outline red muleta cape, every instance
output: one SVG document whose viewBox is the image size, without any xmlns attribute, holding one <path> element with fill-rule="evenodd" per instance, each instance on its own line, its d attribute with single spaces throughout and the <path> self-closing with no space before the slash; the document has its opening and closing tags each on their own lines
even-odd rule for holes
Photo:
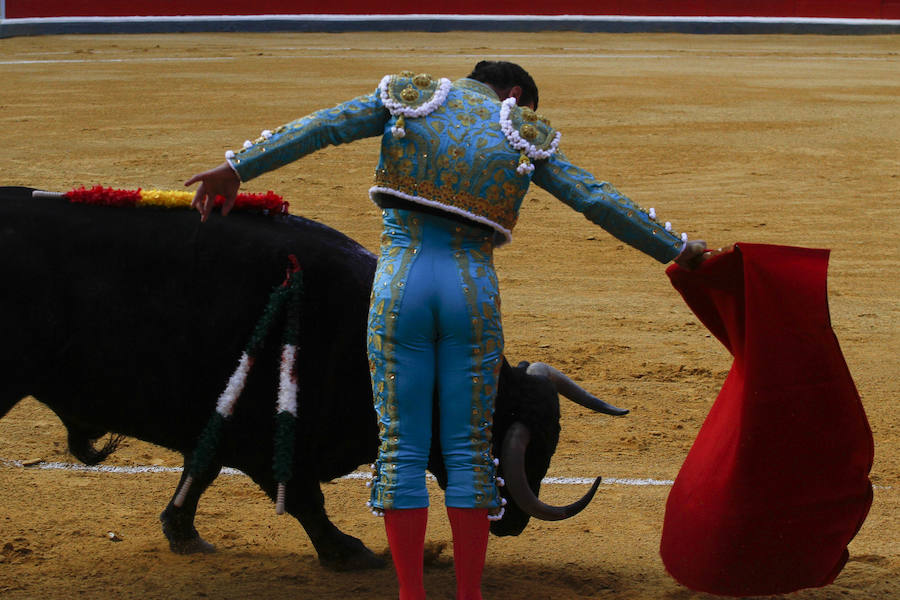
<svg viewBox="0 0 900 600">
<path fill-rule="evenodd" d="M 872 434 L 858 394 L 831 327 L 827 301 L 826 280 L 829 251 L 769 245 L 739 244 L 733 251 L 710 259 L 694 272 L 671 265 L 666 274 L 696 315 L 735 357 L 730 372 L 675 481 L 667 501 L 660 550 L 666 568 L 679 583 L 698 591 L 735 596 L 779 594 L 831 584 L 848 559 L 847 545 L 862 525 L 871 504 L 872 490 L 868 476 L 874 453 Z"/>
</svg>

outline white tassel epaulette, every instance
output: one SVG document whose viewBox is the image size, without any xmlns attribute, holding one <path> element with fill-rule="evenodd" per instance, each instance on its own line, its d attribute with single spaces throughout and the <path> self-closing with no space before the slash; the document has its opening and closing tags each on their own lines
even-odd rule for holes
<svg viewBox="0 0 900 600">
<path fill-rule="evenodd" d="M 401 138 L 405 137 L 406 133 L 405 128 L 405 119 L 403 115 L 400 115 L 397 120 L 395 125 L 391 129 L 392 135 L 396 138 Z"/>
<path fill-rule="evenodd" d="M 546 148 L 540 148 L 531 142 L 541 134 L 534 124 L 527 123 L 517 130 L 511 118 L 512 111 L 516 106 L 516 98 L 511 97 L 502 101 L 500 110 L 499 123 L 502 131 L 513 148 L 521 153 L 518 165 L 516 169 L 517 173 L 521 175 L 529 174 L 534 171 L 533 160 L 547 159 L 557 151 L 561 136 L 560 132 L 555 132 L 552 139 Z M 537 120 L 538 118 L 535 114 L 532 119 Z"/>
<path fill-rule="evenodd" d="M 429 75 L 422 74 L 411 77 L 411 81 L 415 82 L 416 86 L 409 84 L 400 92 L 398 97 L 394 97 L 391 90 L 391 86 L 394 81 L 394 76 L 388 75 L 381 80 L 378 87 L 381 100 L 392 116 L 398 117 L 397 123 L 391 128 L 392 135 L 397 138 L 402 138 L 406 135 L 404 118 L 420 118 L 430 114 L 444 103 L 452 87 L 452 82 L 446 78 L 442 78 L 436 82 Z M 418 90 L 427 88 L 436 83 L 432 96 L 420 104 L 420 94 Z"/>
<path fill-rule="evenodd" d="M 523 175 L 533 172 L 535 167 L 526 154 L 522 153 L 519 160 L 516 170 L 518 174 Z"/>
</svg>

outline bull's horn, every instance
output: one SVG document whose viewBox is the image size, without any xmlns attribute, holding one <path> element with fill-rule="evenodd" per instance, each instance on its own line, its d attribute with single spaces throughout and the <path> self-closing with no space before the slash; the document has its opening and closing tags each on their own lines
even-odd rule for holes
<svg viewBox="0 0 900 600">
<path fill-rule="evenodd" d="M 560 371 L 542 362 L 530 363 L 526 370 L 528 374 L 547 377 L 554 385 L 560 394 L 578 404 L 594 411 L 616 416 L 626 415 L 630 410 L 616 407 L 592 395 Z"/>
<path fill-rule="evenodd" d="M 530 432 L 526 426 L 517 421 L 513 423 L 503 439 L 503 470 L 506 488 L 514 501 L 526 513 L 541 520 L 554 521 L 565 519 L 574 516 L 586 507 L 593 497 L 601 481 L 600 477 L 596 478 L 590 490 L 579 500 L 566 506 L 557 507 L 546 504 L 537 497 L 528 485 L 525 469 L 525 454 L 530 438 Z"/>
</svg>

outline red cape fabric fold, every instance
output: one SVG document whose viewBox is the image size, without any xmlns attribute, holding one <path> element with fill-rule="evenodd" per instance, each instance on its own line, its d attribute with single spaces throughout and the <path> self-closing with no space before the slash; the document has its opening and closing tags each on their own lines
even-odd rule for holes
<svg viewBox="0 0 900 600">
<path fill-rule="evenodd" d="M 862 404 L 830 324 L 826 287 L 829 250 L 739 243 L 733 251 L 709 259 L 695 272 L 672 265 L 667 271 L 672 283 L 704 325 L 734 356 L 732 368 L 673 485 L 667 501 L 659 553 L 671 576 L 689 588 L 714 594 L 737 596 L 780 594 L 831 583 L 847 562 L 847 545 L 863 523 L 873 499 L 869 476 L 874 454 L 873 439 Z"/>
</svg>

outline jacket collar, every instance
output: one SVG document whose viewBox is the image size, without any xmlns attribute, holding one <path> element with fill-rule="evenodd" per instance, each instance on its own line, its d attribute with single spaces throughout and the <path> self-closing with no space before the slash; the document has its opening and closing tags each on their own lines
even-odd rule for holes
<svg viewBox="0 0 900 600">
<path fill-rule="evenodd" d="M 468 78 L 462 78 L 453 83 L 454 87 L 462 88 L 486 96 L 495 100 L 499 101 L 499 97 L 491 87 L 486 84 L 476 80 Z"/>
</svg>

